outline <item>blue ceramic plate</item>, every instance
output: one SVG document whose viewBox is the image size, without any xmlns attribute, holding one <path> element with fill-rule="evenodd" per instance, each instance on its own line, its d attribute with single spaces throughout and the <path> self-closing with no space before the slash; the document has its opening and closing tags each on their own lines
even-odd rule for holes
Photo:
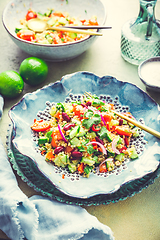
<svg viewBox="0 0 160 240">
<path fill-rule="evenodd" d="M 126 82 L 122 82 L 110 76 L 105 76 L 101 78 L 91 73 L 85 72 L 78 72 L 73 74 L 64 76 L 61 80 L 54 83 L 32 93 L 26 95 L 15 105 L 10 109 L 9 114 L 13 124 L 13 130 L 12 143 L 14 148 L 18 150 L 21 155 L 30 159 L 35 163 L 40 175 L 42 175 L 48 180 L 59 190 L 63 193 L 71 197 L 82 199 L 104 194 L 112 194 L 116 192 L 125 185 L 133 182 L 155 172 L 159 168 L 160 152 L 160 140 L 148 133 L 141 132 L 140 136 L 135 144 L 139 153 L 139 158 L 136 160 L 127 162 L 120 168 L 109 174 L 104 174 L 100 175 L 92 173 L 88 179 L 82 177 L 75 174 L 69 174 L 67 171 L 60 169 L 45 161 L 43 156 L 41 156 L 39 152 L 36 151 L 37 147 L 35 142 L 32 137 L 32 132 L 30 128 L 34 118 L 37 118 L 40 112 L 44 112 L 44 118 L 47 117 L 47 110 L 49 105 L 53 102 L 61 102 L 68 101 L 79 98 L 86 91 L 90 92 L 97 95 L 108 102 L 111 102 L 115 104 L 117 111 L 130 111 L 136 119 L 143 122 L 147 125 L 158 131 L 160 130 L 158 105 L 144 92 L 134 85 Z M 65 178 L 62 180 L 62 174 L 65 174 Z M 23 165 L 27 164 L 24 160 Z"/>
</svg>

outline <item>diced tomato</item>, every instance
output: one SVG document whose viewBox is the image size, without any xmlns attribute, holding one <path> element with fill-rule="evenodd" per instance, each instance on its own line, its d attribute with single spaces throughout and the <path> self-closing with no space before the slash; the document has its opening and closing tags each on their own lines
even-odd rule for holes
<svg viewBox="0 0 160 240">
<path fill-rule="evenodd" d="M 27 21 L 34 18 L 37 18 L 37 14 L 32 10 L 31 9 L 29 10 L 28 11 L 26 15 L 26 19 Z"/>
<path fill-rule="evenodd" d="M 126 136 L 125 135 L 125 139 L 124 139 L 126 147 L 127 146 L 129 146 L 130 141 L 130 137 Z"/>
<path fill-rule="evenodd" d="M 17 37 L 21 38 L 21 32 L 19 32 L 21 31 L 17 32 Z"/>
<path fill-rule="evenodd" d="M 74 22 L 71 20 L 69 20 L 69 24 L 73 24 Z"/>
<path fill-rule="evenodd" d="M 54 44 L 58 44 L 58 42 L 56 38 L 57 37 L 53 37 L 53 40 Z"/>
<path fill-rule="evenodd" d="M 100 165 L 99 170 L 100 173 L 104 173 L 108 171 L 107 170 L 106 163 L 102 163 L 104 164 Z"/>
<path fill-rule="evenodd" d="M 54 116 L 55 118 L 59 120 L 61 115 L 61 114 L 58 110 Z"/>
<path fill-rule="evenodd" d="M 78 167 L 78 169 L 77 169 L 80 174 L 82 174 L 84 171 L 84 163 L 81 163 Z"/>
<path fill-rule="evenodd" d="M 114 104 L 110 103 L 111 109 L 114 110 Z"/>
<path fill-rule="evenodd" d="M 106 113 L 102 115 L 104 116 L 103 117 L 106 123 L 111 121 L 113 117 L 112 116 L 111 114 Z"/>
<path fill-rule="evenodd" d="M 57 141 L 63 140 L 62 136 L 59 130 L 54 130 L 51 135 L 52 139 L 51 142 L 52 147 L 54 147 L 54 148 L 58 146 L 57 143 Z"/>
<path fill-rule="evenodd" d="M 126 149 L 127 151 L 127 147 L 125 146 L 124 146 L 118 151 L 121 153 L 123 153 Z"/>
<path fill-rule="evenodd" d="M 63 32 L 61 30 L 58 35 L 60 39 L 63 38 Z"/>
<path fill-rule="evenodd" d="M 95 20 L 89 20 L 89 24 L 92 25 L 98 25 L 98 22 Z"/>
<path fill-rule="evenodd" d="M 33 126 L 32 124 L 31 129 L 37 132 L 44 131 L 48 130 L 50 127 L 50 123 L 46 121 L 41 120 L 39 121 L 35 120 Z"/>
<path fill-rule="evenodd" d="M 62 179 L 65 179 L 65 174 L 62 174 Z"/>
<path fill-rule="evenodd" d="M 110 130 L 110 126 L 107 122 L 106 127 L 109 132 Z"/>
<path fill-rule="evenodd" d="M 56 130 L 55 132 L 54 130 L 51 136 L 53 137 L 54 136 L 56 140 L 59 140 L 57 141 L 62 140 L 63 140 L 61 133 L 60 134 L 59 130 Z"/>
<path fill-rule="evenodd" d="M 56 148 L 58 145 L 57 144 L 54 136 L 52 136 L 51 144 L 53 148 Z"/>
<path fill-rule="evenodd" d="M 41 155 L 44 155 L 46 152 L 46 150 L 42 150 L 44 151 L 41 151 Z"/>
<path fill-rule="evenodd" d="M 51 161 L 53 161 L 55 157 L 53 154 L 52 150 L 51 149 L 48 153 L 47 151 L 46 158 L 47 159 Z"/>
<path fill-rule="evenodd" d="M 31 41 L 37 39 L 35 37 L 35 33 L 31 31 L 21 32 L 20 30 L 17 34 L 17 38 L 18 37 L 22 39 L 27 41 Z"/>
<path fill-rule="evenodd" d="M 85 20 L 80 20 L 82 23 L 83 24 L 87 21 L 84 19 Z"/>
<path fill-rule="evenodd" d="M 101 147 L 98 147 L 98 151 L 103 153 L 103 151 Z"/>
<path fill-rule="evenodd" d="M 74 114 L 80 118 L 81 119 L 83 119 L 84 109 L 85 108 L 81 105 L 77 105 L 73 104 L 73 110 Z"/>
<path fill-rule="evenodd" d="M 116 125 L 115 130 L 119 135 L 122 135 L 130 137 L 132 136 L 132 132 L 127 130 L 122 126 L 117 126 Z"/>
<path fill-rule="evenodd" d="M 55 12 L 51 14 L 54 16 L 61 17 L 62 17 L 66 18 L 65 17 L 61 12 Z"/>
</svg>

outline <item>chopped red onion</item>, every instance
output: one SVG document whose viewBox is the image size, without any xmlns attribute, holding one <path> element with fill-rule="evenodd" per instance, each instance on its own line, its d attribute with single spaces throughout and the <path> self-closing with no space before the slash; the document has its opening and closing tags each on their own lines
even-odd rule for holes
<svg viewBox="0 0 160 240">
<path fill-rule="evenodd" d="M 100 143 L 95 141 L 91 142 L 90 142 L 85 145 L 94 144 L 96 144 L 100 146 L 103 152 L 103 154 L 107 155 L 107 151 L 105 147 Z"/>
<path fill-rule="evenodd" d="M 121 154 L 120 153 L 119 151 L 116 147 L 117 142 L 115 138 L 112 140 L 112 147 L 113 151 L 117 154 Z"/>
<path fill-rule="evenodd" d="M 99 164 L 97 171 L 98 169 L 98 173 L 100 168 L 105 162 L 109 161 L 113 161 L 114 159 L 110 157 L 111 158 L 108 158 L 101 162 L 100 165 Z"/>
<path fill-rule="evenodd" d="M 104 124 L 105 126 L 106 124 L 106 123 L 103 116 L 102 115 L 101 113 L 100 115 L 102 120 Z"/>
<path fill-rule="evenodd" d="M 61 135 L 64 141 L 67 143 L 67 141 L 63 133 L 59 124 L 58 123 L 58 128 Z"/>
</svg>

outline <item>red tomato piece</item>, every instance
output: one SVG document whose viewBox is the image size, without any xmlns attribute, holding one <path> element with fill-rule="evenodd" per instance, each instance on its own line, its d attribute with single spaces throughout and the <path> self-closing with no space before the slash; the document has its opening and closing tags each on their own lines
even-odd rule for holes
<svg viewBox="0 0 160 240">
<path fill-rule="evenodd" d="M 106 123 L 111 121 L 113 117 L 111 117 L 113 116 L 107 113 L 106 113 L 102 115 L 104 116 L 103 117 Z"/>
<path fill-rule="evenodd" d="M 84 112 L 84 107 L 81 105 L 74 105 L 73 103 L 73 111 L 76 116 L 78 116 L 81 120 L 83 118 Z"/>
<path fill-rule="evenodd" d="M 80 20 L 82 23 L 83 24 L 87 21 L 85 20 Z"/>
<path fill-rule="evenodd" d="M 66 17 L 60 12 L 56 12 L 52 13 L 52 15 L 59 17 Z"/>
<path fill-rule="evenodd" d="M 37 132 L 45 131 L 49 129 L 50 127 L 50 126 L 49 122 L 41 120 L 39 121 L 36 120 L 32 126 L 31 125 L 31 129 Z"/>
<path fill-rule="evenodd" d="M 107 171 L 106 163 L 102 163 L 104 164 L 100 165 L 99 170 L 100 173 L 108 172 Z"/>
<path fill-rule="evenodd" d="M 124 146 L 119 150 L 120 152 L 121 153 L 122 153 L 128 149 L 126 148 L 128 147 Z"/>
<path fill-rule="evenodd" d="M 81 163 L 78 167 L 78 169 L 77 169 L 80 174 L 82 174 L 84 171 L 84 163 Z"/>
<path fill-rule="evenodd" d="M 115 130 L 119 135 L 122 135 L 130 137 L 132 136 L 132 132 L 127 130 L 122 126 L 117 126 L 116 125 Z"/>
<path fill-rule="evenodd" d="M 127 146 L 129 146 L 130 142 L 130 137 L 126 136 L 125 135 L 125 139 L 124 139 L 126 147 Z"/>
<path fill-rule="evenodd" d="M 17 34 L 17 38 L 18 37 L 24 40 L 28 41 L 35 40 L 35 36 L 34 32 L 30 31 L 22 32 L 19 31 Z"/>
<path fill-rule="evenodd" d="M 50 150 L 46 155 L 46 159 L 51 160 L 49 161 L 53 161 L 55 157 L 53 154 L 52 150 Z"/>
<path fill-rule="evenodd" d="M 98 22 L 95 20 L 89 20 L 89 24 L 92 25 L 98 25 Z"/>
<path fill-rule="evenodd" d="M 27 21 L 34 18 L 37 18 L 37 14 L 32 10 L 31 9 L 29 10 L 28 11 L 26 15 L 26 19 Z"/>
</svg>

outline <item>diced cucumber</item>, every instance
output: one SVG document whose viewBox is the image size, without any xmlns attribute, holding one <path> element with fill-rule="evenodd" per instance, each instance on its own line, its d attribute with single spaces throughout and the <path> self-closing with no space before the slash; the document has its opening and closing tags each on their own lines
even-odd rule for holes
<svg viewBox="0 0 160 240">
<path fill-rule="evenodd" d="M 81 137 L 85 135 L 86 133 L 85 129 L 82 127 L 80 127 L 79 134 L 78 132 L 77 137 Z"/>
<path fill-rule="evenodd" d="M 108 141 L 108 142 L 112 142 L 111 135 L 110 137 L 110 133 L 103 125 L 99 133 L 98 134 L 100 137 L 100 139 L 106 138 Z"/>
<path fill-rule="evenodd" d="M 80 125 L 79 125 L 77 126 L 76 126 L 70 131 L 69 136 L 71 139 L 75 137 L 75 135 L 76 137 L 80 130 Z"/>
<path fill-rule="evenodd" d="M 73 106 L 70 104 L 66 103 L 62 104 L 64 105 L 65 111 L 68 115 L 69 114 L 73 112 Z"/>
<path fill-rule="evenodd" d="M 51 116 L 54 116 L 57 110 L 55 104 L 53 107 L 52 105 L 50 112 Z"/>
<path fill-rule="evenodd" d="M 75 137 L 70 141 L 71 145 L 76 146 L 80 146 L 80 140 L 76 137 Z"/>
<path fill-rule="evenodd" d="M 55 19 L 54 18 L 50 18 L 47 22 L 47 23 L 49 26 L 53 26 L 55 23 Z"/>
<path fill-rule="evenodd" d="M 74 39 L 77 38 L 77 33 L 69 32 L 69 34 L 70 38 Z"/>
<path fill-rule="evenodd" d="M 113 161 L 106 161 L 106 166 L 108 170 L 108 171 L 112 171 L 114 169 L 114 165 Z"/>
<path fill-rule="evenodd" d="M 73 173 L 77 170 L 77 166 L 73 164 L 70 163 L 68 166 L 69 171 L 72 173 Z"/>
<path fill-rule="evenodd" d="M 134 147 L 131 149 L 131 153 L 130 157 L 131 159 L 135 159 L 138 158 L 138 155 L 135 148 Z"/>
<path fill-rule="evenodd" d="M 67 22 L 65 18 L 64 17 L 60 17 L 62 18 L 59 18 L 58 23 L 62 25 L 65 25 Z"/>
<path fill-rule="evenodd" d="M 53 39 L 51 35 L 47 34 L 46 33 L 45 37 L 50 44 L 53 42 Z"/>
<path fill-rule="evenodd" d="M 98 158 L 99 157 L 95 156 L 93 157 L 93 161 L 95 161 L 95 163 L 99 163 Z"/>
<path fill-rule="evenodd" d="M 119 125 L 119 121 L 117 120 L 112 119 L 111 121 L 111 125 L 114 126 L 118 126 Z"/>
<path fill-rule="evenodd" d="M 38 139 L 38 145 L 44 144 L 48 142 L 49 142 L 49 138 L 47 137 L 42 137 Z"/>
<path fill-rule="evenodd" d="M 120 162 L 124 161 L 124 158 L 125 154 L 123 153 L 118 154 L 115 158 L 115 160 L 120 161 Z"/>
<path fill-rule="evenodd" d="M 67 155 L 63 153 L 59 153 L 55 158 L 54 161 L 55 165 L 57 165 L 59 167 L 65 167 L 67 164 L 67 159 L 68 159 Z"/>
<path fill-rule="evenodd" d="M 43 14 L 39 12 L 37 14 L 38 19 L 43 19 L 44 18 L 44 14 Z"/>
<path fill-rule="evenodd" d="M 95 132 L 87 132 L 87 138 L 92 139 L 96 137 L 97 136 Z"/>
<path fill-rule="evenodd" d="M 109 156 L 113 156 L 114 158 L 115 154 L 115 153 L 110 145 L 107 146 L 107 151 Z"/>
<path fill-rule="evenodd" d="M 93 166 L 95 162 L 95 161 L 87 157 L 82 157 L 82 158 L 81 162 L 90 166 Z"/>
</svg>

